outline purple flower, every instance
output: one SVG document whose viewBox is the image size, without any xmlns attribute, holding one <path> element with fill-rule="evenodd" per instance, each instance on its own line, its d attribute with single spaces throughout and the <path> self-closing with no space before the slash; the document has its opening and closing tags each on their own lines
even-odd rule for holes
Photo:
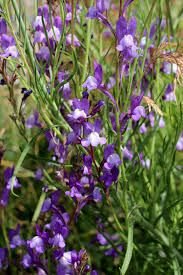
<svg viewBox="0 0 183 275">
<path fill-rule="evenodd" d="M 27 240 L 27 246 L 32 249 L 35 249 L 35 253 L 39 255 L 40 254 L 44 253 L 45 249 L 45 244 L 48 243 L 49 237 L 49 233 L 44 231 L 41 233 L 38 225 L 36 223 L 36 228 L 37 234 L 36 236 L 29 240 Z"/>
<path fill-rule="evenodd" d="M 168 85 L 166 89 L 164 96 L 163 94 L 163 99 L 167 100 L 168 101 L 175 101 L 176 103 L 176 97 L 174 91 L 173 93 L 173 88 L 171 83 L 169 84 Z"/>
<path fill-rule="evenodd" d="M 102 201 L 102 196 L 101 192 L 99 188 L 95 188 L 92 195 L 93 195 L 93 200 L 96 202 L 100 201 L 101 199 Z"/>
<path fill-rule="evenodd" d="M 1 199 L 1 204 L 4 208 L 8 202 L 10 191 L 11 189 L 12 179 L 14 171 L 14 165 L 13 168 L 9 168 L 9 167 L 5 170 L 4 175 L 4 179 L 6 184 L 2 192 Z M 17 179 L 18 178 L 15 178 L 14 181 L 13 186 L 14 188 L 18 188 L 21 187 L 21 183 L 20 185 Z"/>
<path fill-rule="evenodd" d="M 146 169 L 150 169 L 150 159 L 147 158 L 146 160 L 143 159 L 143 155 L 140 151 L 139 155 L 140 157 L 140 162 L 142 166 L 148 168 Z"/>
<path fill-rule="evenodd" d="M 52 207 L 50 208 L 54 214 L 53 214 L 51 219 L 51 223 L 46 225 L 45 228 L 50 230 L 53 234 L 58 234 L 58 233 L 62 235 L 64 239 L 68 236 L 69 230 L 67 224 L 69 220 L 69 214 L 68 216 L 67 212 L 63 213 L 60 214 L 59 212 L 60 210 L 52 205 Z"/>
<path fill-rule="evenodd" d="M 105 255 L 108 256 L 112 256 L 113 258 L 117 258 L 118 257 L 118 253 L 115 248 L 111 247 L 111 248 L 106 251 L 105 250 Z M 122 251 L 123 247 L 122 245 L 118 245 L 117 248 Z"/>
<path fill-rule="evenodd" d="M 94 19 L 98 17 L 98 10 L 93 6 L 88 9 L 88 13 L 86 14 L 86 18 L 89 19 Z"/>
<path fill-rule="evenodd" d="M 23 257 L 21 264 L 22 264 L 25 269 L 31 266 L 32 264 L 32 258 L 29 254 L 25 254 Z"/>
<path fill-rule="evenodd" d="M 62 90 L 63 95 L 63 99 L 67 100 L 67 98 L 68 100 L 72 92 L 72 90 L 71 90 L 69 82 L 68 82 L 62 86 L 60 90 Z M 59 72 L 58 75 L 58 79 L 59 83 L 63 83 L 61 82 L 68 77 L 64 72 Z"/>
<path fill-rule="evenodd" d="M 113 184 L 113 181 L 114 183 L 117 179 L 119 174 L 119 169 L 114 166 L 110 171 L 106 171 L 106 169 L 103 174 L 100 178 L 100 180 L 103 180 L 105 185 L 107 188 Z"/>
<path fill-rule="evenodd" d="M 91 76 L 90 75 L 87 79 L 82 85 L 83 88 L 87 88 L 88 92 L 89 91 L 96 89 L 97 89 L 98 85 L 97 79 L 95 77 Z"/>
<path fill-rule="evenodd" d="M 1 53 L 1 55 L 7 58 L 10 56 L 15 58 L 19 56 L 18 50 L 17 50 L 15 42 L 13 35 L 9 36 L 5 34 L 4 33 L 1 37 L 2 48 L 4 52 Z"/>
<path fill-rule="evenodd" d="M 145 108 L 142 106 L 137 106 L 133 111 L 132 117 L 134 121 L 138 121 L 141 117 L 147 117 L 146 113 L 145 112 Z"/>
<path fill-rule="evenodd" d="M 99 135 L 101 131 L 101 121 L 100 119 L 96 119 L 93 126 L 91 123 L 84 123 L 84 130 L 85 134 L 87 137 L 87 139 L 83 139 L 82 138 L 81 143 L 84 147 L 89 147 L 87 146 L 91 145 L 95 147 L 99 145 L 100 144 L 102 145 L 106 143 L 107 142 L 106 138 L 102 137 L 99 136 Z"/>
<path fill-rule="evenodd" d="M 140 56 L 138 52 L 136 51 L 139 49 L 135 40 L 135 34 L 136 30 L 137 22 L 135 18 L 131 18 L 127 27 L 127 22 L 125 18 L 122 16 L 117 20 L 116 27 L 116 33 L 118 40 L 118 44 L 116 48 L 118 51 L 122 52 L 124 58 L 128 59 L 128 58 L 132 57 L 132 58 Z"/>
<path fill-rule="evenodd" d="M 41 128 L 41 124 L 42 123 L 38 122 L 39 114 L 38 110 L 36 108 L 33 116 L 32 114 L 25 123 L 26 123 L 26 127 L 29 128 L 33 128 L 35 126 L 39 127 L 40 128 Z"/>
<path fill-rule="evenodd" d="M 96 238 L 97 240 L 100 244 L 105 246 L 109 244 L 109 242 L 107 240 L 102 234 L 98 233 L 97 234 Z M 105 233 L 108 238 L 110 238 L 110 235 L 107 233 Z"/>
<path fill-rule="evenodd" d="M 49 239 L 49 243 L 53 246 L 58 246 L 60 248 L 64 248 L 65 246 L 65 242 L 63 236 L 61 234 L 57 233 L 54 237 Z"/>
<path fill-rule="evenodd" d="M 50 52 L 48 47 L 46 46 L 42 46 L 36 54 L 38 58 L 43 60 L 46 61 L 50 58 Z"/>
<path fill-rule="evenodd" d="M 182 151 L 183 149 L 183 131 L 180 136 L 176 145 L 177 150 Z"/>
<path fill-rule="evenodd" d="M 81 44 L 80 44 L 78 39 L 75 34 L 73 37 L 73 44 L 76 46 L 81 46 Z M 68 34 L 66 37 L 66 43 L 67 45 L 71 45 L 71 34 Z"/>
<path fill-rule="evenodd" d="M 90 173 L 90 172 L 92 165 L 92 160 L 91 156 L 87 156 L 85 154 L 83 158 L 84 160 L 83 175 L 89 175 Z"/>
<path fill-rule="evenodd" d="M 115 100 L 111 94 L 107 91 L 105 87 L 102 83 L 103 73 L 102 66 L 95 61 L 94 64 L 94 78 L 93 76 L 89 76 L 85 82 L 82 85 L 83 88 L 87 88 L 89 92 L 90 91 L 95 89 L 99 89 L 102 93 L 104 93 L 115 105 L 117 109 L 117 104 Z"/>
<path fill-rule="evenodd" d="M 65 193 L 68 197 L 69 194 L 72 198 L 76 197 L 74 198 L 81 198 L 82 196 L 82 195 L 75 186 L 73 186 L 70 191 L 66 191 Z"/>
<path fill-rule="evenodd" d="M 141 134 L 142 134 L 148 131 L 147 130 L 145 123 L 144 123 L 140 126 L 139 131 Z"/>
<path fill-rule="evenodd" d="M 2 266 L 5 261 L 6 263 L 6 258 L 8 254 L 8 249 L 6 248 L 1 248 L 0 246 L 0 269 L 2 269 Z"/>
<path fill-rule="evenodd" d="M 84 98 L 80 101 L 79 99 L 74 99 L 72 103 L 72 106 L 74 111 L 70 114 L 68 114 L 69 119 L 72 121 L 77 122 L 77 121 L 80 122 L 84 121 L 88 116 L 88 114 L 90 106 L 88 99 Z"/>
<path fill-rule="evenodd" d="M 28 244 L 30 248 L 34 249 L 35 247 L 35 251 L 37 254 L 41 254 L 44 253 L 45 249 L 44 242 L 42 238 L 38 236 L 33 237 L 31 240 L 29 240 L 27 241 L 27 245 Z"/>
<path fill-rule="evenodd" d="M 41 168 L 38 168 L 36 172 L 35 173 L 35 178 L 36 180 L 40 180 L 43 176 L 43 172 Z"/>
<path fill-rule="evenodd" d="M 7 24 L 4 18 L 0 18 L 0 36 L 3 34 L 7 34 Z"/>
<path fill-rule="evenodd" d="M 10 242 L 10 248 L 15 248 L 16 246 L 20 246 L 25 245 L 25 241 L 22 239 L 21 238 L 19 234 L 20 232 L 20 226 L 18 223 L 16 230 L 10 230 L 8 233 L 9 238 Z"/>
<path fill-rule="evenodd" d="M 133 153 L 130 152 L 127 147 L 122 148 L 121 146 L 121 150 L 123 151 L 123 158 L 125 158 L 129 160 L 132 160 L 133 158 Z"/>
<path fill-rule="evenodd" d="M 119 155 L 115 153 L 114 152 L 114 144 L 111 144 L 107 145 L 104 149 L 104 158 L 106 161 L 104 164 L 104 168 L 109 171 L 114 167 L 120 166 L 122 162 L 120 159 Z"/>
<path fill-rule="evenodd" d="M 159 127 L 162 128 L 166 127 L 165 126 L 165 122 L 163 118 L 161 116 L 159 122 Z"/>
<path fill-rule="evenodd" d="M 172 64 L 166 61 L 164 61 L 163 72 L 167 74 L 168 75 L 170 75 L 173 71 L 174 75 L 177 71 L 177 65 L 176 64 Z"/>
</svg>

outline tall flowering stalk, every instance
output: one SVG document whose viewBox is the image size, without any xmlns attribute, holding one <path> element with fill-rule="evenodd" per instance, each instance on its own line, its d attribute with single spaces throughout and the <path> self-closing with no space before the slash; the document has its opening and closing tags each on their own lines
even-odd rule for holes
<svg viewBox="0 0 183 275">
<path fill-rule="evenodd" d="M 2 238 L 0 238 L 0 270 L 5 273 L 50 274 L 66 275 L 93 274 L 152 274 L 167 273 L 182 274 L 182 268 L 182 191 L 181 180 L 183 140 L 181 97 L 177 92 L 177 86 L 181 84 L 183 73 L 181 44 L 177 42 L 175 30 L 179 30 L 179 17 L 177 21 L 177 26 L 173 26 L 172 14 L 168 3 L 168 20 L 166 21 L 161 3 L 157 1 L 143 1 L 143 6 L 132 0 L 113 1 L 109 0 L 84 1 L 49 0 L 42 4 L 38 1 L 34 1 L 34 18 L 30 24 L 19 7 L 19 1 L 0 1 L 0 83 L 3 93 L 9 93 L 8 101 L 3 98 L 2 110 L 10 103 L 11 109 L 7 108 L 12 123 L 16 125 L 18 144 L 7 139 L 14 134 L 5 124 L 0 131 L 0 173 L 2 185 L 0 192 Z M 170 23 L 172 37 L 167 36 L 165 25 Z M 155 8 L 159 16 L 153 13 Z"/>
</svg>

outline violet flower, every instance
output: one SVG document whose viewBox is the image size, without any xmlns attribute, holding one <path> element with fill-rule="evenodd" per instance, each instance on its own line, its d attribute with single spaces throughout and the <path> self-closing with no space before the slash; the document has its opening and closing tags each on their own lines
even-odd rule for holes
<svg viewBox="0 0 183 275">
<path fill-rule="evenodd" d="M 104 149 L 104 160 L 106 160 L 106 162 L 104 164 L 104 168 L 109 171 L 114 167 L 120 166 L 122 162 L 120 159 L 119 155 L 115 153 L 114 152 L 114 144 L 111 144 L 107 145 Z"/>
<path fill-rule="evenodd" d="M 19 56 L 20 55 L 17 49 L 15 41 L 13 35 L 9 36 L 5 34 L 4 33 L 1 37 L 1 43 L 3 51 L 3 52 L 0 53 L 0 55 L 2 55 L 4 57 L 8 58 L 10 56 L 15 58 Z"/>
<path fill-rule="evenodd" d="M 39 113 L 37 109 L 35 109 L 34 115 L 29 116 L 28 120 L 24 123 L 26 123 L 26 127 L 29 128 L 34 128 L 32 127 L 36 126 L 40 128 L 42 127 L 41 123 L 38 121 L 39 117 Z"/>
<path fill-rule="evenodd" d="M 38 168 L 35 173 L 35 178 L 36 180 L 40 180 L 43 176 L 43 170 L 40 168 Z"/>
<path fill-rule="evenodd" d="M 176 146 L 177 150 L 182 151 L 183 149 L 183 132 L 182 132 L 177 142 Z"/>
<path fill-rule="evenodd" d="M 99 136 L 99 135 L 101 131 L 101 121 L 100 119 L 96 119 L 93 126 L 91 123 L 84 123 L 84 132 L 87 137 L 87 139 L 83 139 L 82 138 L 81 143 L 84 147 L 89 147 L 87 146 L 91 145 L 95 147 L 99 145 L 100 144 L 102 145 L 106 143 L 107 142 L 106 138 L 102 137 Z"/>
<path fill-rule="evenodd" d="M 137 52 L 139 49 L 137 46 L 137 43 L 135 39 L 135 35 L 137 23 L 136 18 L 131 18 L 127 27 L 127 22 L 125 18 L 122 16 L 117 20 L 116 27 L 116 33 L 118 41 L 118 45 L 117 45 L 116 49 L 122 53 L 123 57 L 124 58 L 126 59 L 138 57 L 141 55 Z"/>
<path fill-rule="evenodd" d="M 23 264 L 24 269 L 25 269 L 31 266 L 32 264 L 32 259 L 30 255 L 29 254 L 25 254 L 23 257 L 22 261 L 21 262 L 22 266 Z"/>
<path fill-rule="evenodd" d="M 176 103 L 176 97 L 174 91 L 173 93 L 173 88 L 171 83 L 169 84 L 168 85 L 164 94 L 162 98 L 167 101 L 175 101 Z"/>
<path fill-rule="evenodd" d="M 8 250 L 7 248 L 1 248 L 0 246 L 0 268 L 1 270 L 3 266 L 4 265 L 2 264 L 7 262 Z"/>
<path fill-rule="evenodd" d="M 6 184 L 2 192 L 1 199 L 1 203 L 2 207 L 5 207 L 7 205 L 8 201 L 11 188 L 13 174 L 14 172 L 14 165 L 13 168 L 9 168 L 9 167 L 5 170 L 4 175 L 4 179 Z M 20 185 L 17 178 L 14 179 L 13 187 L 15 188 L 19 188 L 21 187 L 21 183 Z"/>
<path fill-rule="evenodd" d="M 94 78 L 93 76 L 89 76 L 85 82 L 82 85 L 83 88 L 87 88 L 88 91 L 95 90 L 93 89 L 98 89 L 110 99 L 116 107 L 118 110 L 117 104 L 115 100 L 111 94 L 107 91 L 105 87 L 102 83 L 103 75 L 103 71 L 102 66 L 95 61 L 94 62 Z"/>
<path fill-rule="evenodd" d="M 4 18 L 0 18 L 0 36 L 4 35 L 2 34 L 7 34 L 7 24 Z"/>
<path fill-rule="evenodd" d="M 37 234 L 36 236 L 29 240 L 27 240 L 27 246 L 31 248 L 31 249 L 35 249 L 35 254 L 39 255 L 44 253 L 45 249 L 45 244 L 48 243 L 49 237 L 49 233 L 44 231 L 41 233 L 39 228 L 37 224 L 36 223 L 36 228 Z"/>
<path fill-rule="evenodd" d="M 8 235 L 10 243 L 10 248 L 16 248 L 16 246 L 20 246 L 25 245 L 25 241 L 22 239 L 21 238 L 19 234 L 20 234 L 20 226 L 18 223 L 16 230 L 11 229 L 10 231 L 9 229 Z"/>
<path fill-rule="evenodd" d="M 69 119 L 72 121 L 77 122 L 81 122 L 85 120 L 87 118 L 90 106 L 90 104 L 88 100 L 89 99 L 84 98 L 82 100 L 81 98 L 81 102 L 79 99 L 74 99 L 72 103 L 73 112 L 70 114 L 68 114 Z"/>
</svg>

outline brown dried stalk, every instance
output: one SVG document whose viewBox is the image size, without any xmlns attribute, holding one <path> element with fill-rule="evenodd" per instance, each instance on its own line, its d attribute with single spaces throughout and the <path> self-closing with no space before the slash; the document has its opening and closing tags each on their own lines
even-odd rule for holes
<svg viewBox="0 0 183 275">
<path fill-rule="evenodd" d="M 163 116 L 163 112 L 161 110 L 155 103 L 153 100 L 146 96 L 143 96 L 144 101 L 146 102 L 149 108 L 149 112 L 151 112 L 151 106 L 155 111 L 155 112 L 162 116 Z"/>
</svg>

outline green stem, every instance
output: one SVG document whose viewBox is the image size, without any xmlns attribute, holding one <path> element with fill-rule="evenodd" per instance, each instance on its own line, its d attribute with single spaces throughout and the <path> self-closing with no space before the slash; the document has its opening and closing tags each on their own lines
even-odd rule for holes
<svg viewBox="0 0 183 275">
<path fill-rule="evenodd" d="M 38 6 L 38 2 L 37 1 L 39 0 L 34 0 L 34 15 L 36 18 L 37 14 Z"/>
<path fill-rule="evenodd" d="M 9 245 L 9 241 L 5 226 L 4 210 L 4 209 L 3 207 L 1 210 L 1 224 L 3 235 L 6 245 L 8 249 L 8 252 L 10 256 L 10 260 L 11 258 L 11 250 Z"/>
<path fill-rule="evenodd" d="M 35 224 L 40 214 L 42 206 L 46 197 L 46 193 L 43 193 L 42 191 L 42 193 L 39 200 L 34 213 L 32 220 L 32 224 Z"/>
<path fill-rule="evenodd" d="M 81 84 L 85 81 L 87 70 L 88 60 L 90 45 L 91 35 L 92 19 L 88 19 L 87 22 L 87 27 L 86 40 L 85 42 L 86 48 L 84 61 L 83 72 L 81 80 Z M 90 6 L 93 6 L 93 0 L 90 1 Z"/>
<path fill-rule="evenodd" d="M 131 222 L 129 222 L 128 235 L 128 239 L 127 248 L 124 261 L 122 267 L 120 271 L 121 274 L 124 275 L 128 269 L 132 256 L 133 248 L 133 223 Z"/>
</svg>

